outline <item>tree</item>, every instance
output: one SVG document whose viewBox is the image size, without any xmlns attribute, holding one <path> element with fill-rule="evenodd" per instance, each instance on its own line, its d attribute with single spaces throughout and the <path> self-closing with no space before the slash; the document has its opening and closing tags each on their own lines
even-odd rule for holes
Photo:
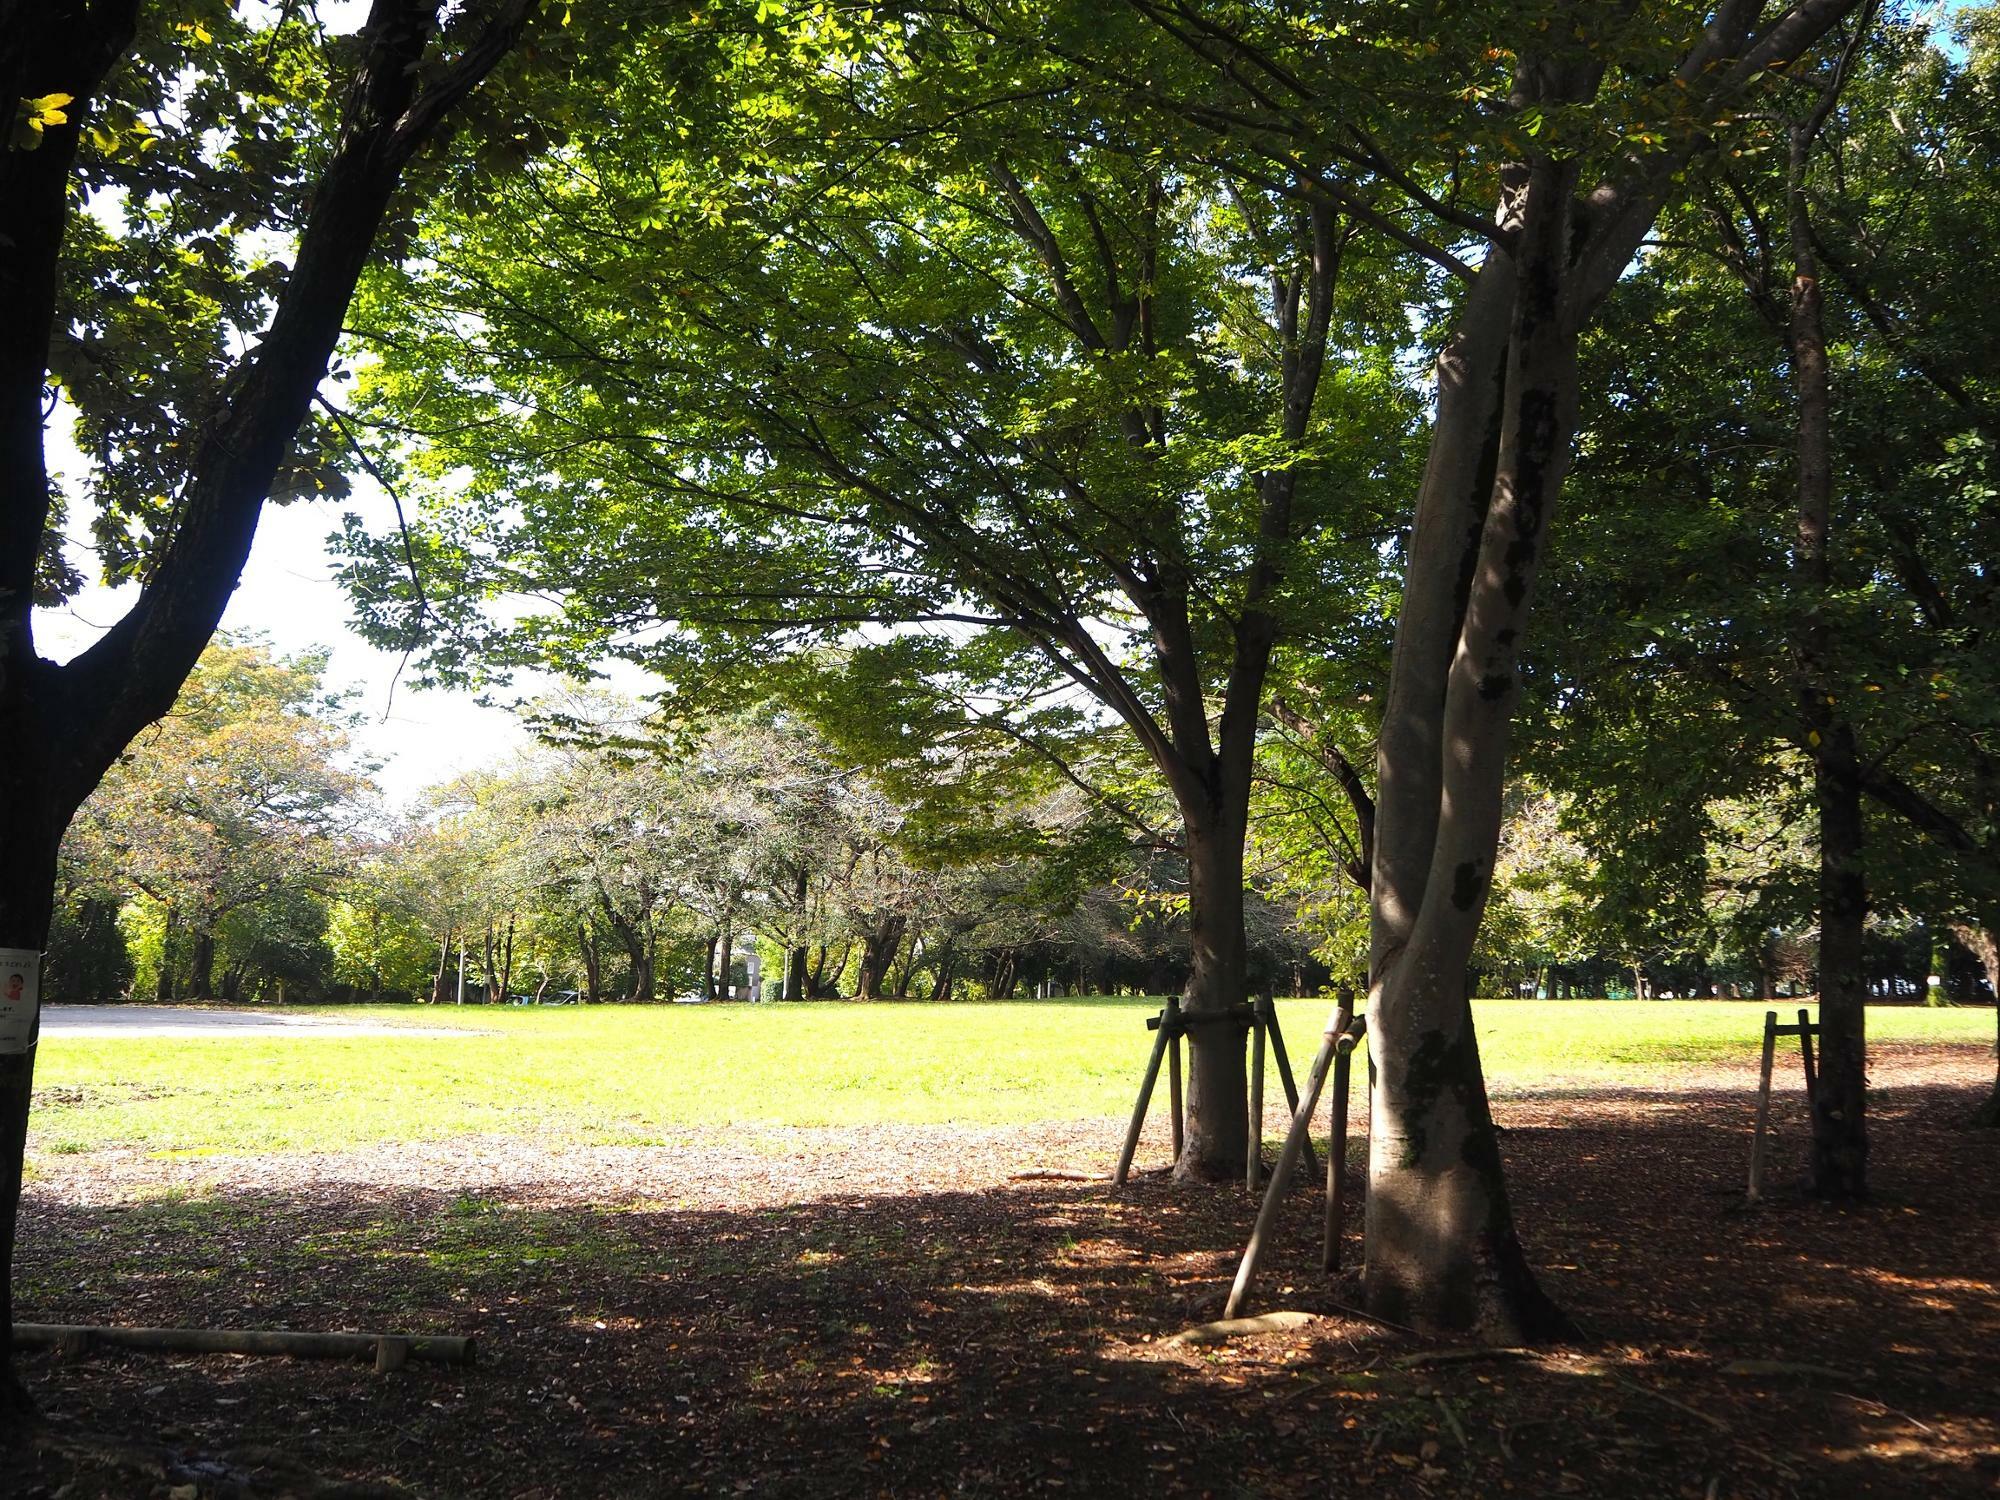
<svg viewBox="0 0 2000 1500">
<path fill-rule="evenodd" d="M 556 613 L 479 637 L 488 659 L 581 659 L 606 649 L 712 691 L 736 662 L 847 645 L 860 625 L 894 628 L 866 639 L 991 733 L 1056 751 L 1062 732 L 1120 725 L 1170 792 L 1187 863 L 1193 964 L 1184 999 L 1194 1029 L 1183 1174 L 1232 1178 L 1244 1154 L 1243 840 L 1264 679 L 1296 599 L 1343 596 L 1341 570 L 1377 571 L 1380 549 L 1359 540 L 1317 552 L 1302 541 L 1380 533 L 1382 450 L 1397 447 L 1398 384 L 1379 329 L 1402 326 L 1392 295 L 1397 253 L 1370 253 L 1337 207 L 1222 178 L 1156 135 L 1158 114 L 1102 110 L 1052 50 L 922 17 L 852 35 L 801 22 L 791 62 L 735 80 L 740 134 L 725 154 L 668 152 L 656 127 L 597 141 L 467 216 L 442 217 L 430 227 L 431 267 L 385 290 L 377 407 L 433 476 L 472 475 L 439 497 L 418 550 L 460 586 L 461 629 L 487 599 L 527 588 L 561 597 Z M 391 630 L 407 593 L 385 551 L 364 549 L 356 583 Z M 649 122 L 661 102 L 628 82 L 606 80 L 614 116 Z M 1089 24 L 1157 49 L 1151 27 L 1095 6 Z M 896 936 L 889 916 L 869 936 L 868 986 Z M 687 299 L 651 293 L 668 274 L 703 290 Z M 1054 6 L 1053 24 L 1082 32 L 1083 11 Z M 448 636 L 433 660 L 461 666 L 463 646 Z"/>
<path fill-rule="evenodd" d="M 10 313 L 0 328 L 0 741 L 0 841 L 11 853 L 0 879 L 0 944 L 39 953 L 47 941 L 58 849 L 68 820 L 134 735 L 167 710 L 212 632 L 245 561 L 260 509 L 288 459 L 339 337 L 349 298 L 412 156 L 513 47 L 533 9 L 533 0 L 466 6 L 440 26 L 440 7 L 425 0 L 377 0 L 353 45 L 323 48 L 318 22 L 287 10 L 265 28 L 214 4 L 142 31 L 136 0 L 35 4 L 10 2 L 0 6 L 0 95 L 15 113 L 0 164 L 0 198 L 10 217 L 0 244 L 0 282 Z M 75 322 L 57 318 L 61 292 L 86 235 L 65 235 L 93 186 L 118 178 L 105 164 L 123 157 L 143 183 L 145 147 L 136 123 L 177 113 L 187 124 L 187 152 L 220 176 L 311 205 L 298 229 L 291 268 L 247 267 L 221 243 L 201 262 L 229 287 L 185 361 L 136 361 L 84 372 L 66 354 Z M 95 406 L 150 410 L 158 447 L 107 441 L 96 453 L 117 494 L 141 498 L 143 516 L 111 514 L 109 533 L 143 536 L 144 584 L 133 606 L 94 647 L 60 668 L 36 653 L 30 609 L 62 582 L 44 444 L 47 388 L 53 377 L 88 411 Z M 31 1053 L 0 1058 L 0 1270 L 11 1299 L 0 1329 L 7 1421 L 27 1405 L 12 1365 L 11 1262 L 34 1057 Z M 340 105 L 323 153 L 284 161 L 281 139 L 249 97 L 309 98 L 338 76 Z M 165 362 L 177 369 L 171 391 L 147 390 Z M 124 300 L 136 306 L 141 288 L 126 279 Z M 329 56 L 342 54 L 346 65 L 330 77 Z M 225 336 L 256 334 L 249 348 Z"/>
<path fill-rule="evenodd" d="M 1726 764 L 1810 770 L 1821 812 L 1818 978 L 1834 1053 L 1816 1109 L 1815 1182 L 1833 1197 L 1865 1187 L 1865 1099 L 1860 1071 L 1864 933 L 1856 883 L 1865 798 L 1871 905 L 1977 921 L 2000 894 L 1992 837 L 1995 681 L 1979 623 L 1991 607 L 1993 395 L 1987 369 L 1999 329 L 1963 260 L 1990 245 L 1995 164 L 1992 66 L 1974 44 L 1954 59 L 1922 24 L 1882 25 L 1846 51 L 1844 102 L 1828 108 L 1830 75 L 1799 79 L 1787 111 L 1760 121 L 1741 152 L 1703 166 L 1694 201 L 1666 222 L 1645 272 L 1621 289 L 1609 321 L 1655 332 L 1671 319 L 1673 339 L 1610 341 L 1593 356 L 1611 396 L 1593 423 L 1584 497 L 1599 535 L 1621 538 L 1630 551 L 1597 547 L 1578 613 L 1623 617 L 1632 629 L 1597 629 L 1565 676 L 1667 686 L 1668 702 L 1701 703 L 1703 745 L 1663 712 L 1649 731 L 1725 779 Z M 1937 890 L 1936 861 L 1908 848 L 1914 832 L 1944 850 L 1957 890 Z M 1811 499 L 1780 514 L 1769 497 L 1802 475 Z M 1991 11 L 1966 16 L 1962 39 L 1976 43 Z M 1805 401 L 1790 373 L 1810 372 Z"/>
<path fill-rule="evenodd" d="M 1294 175 L 1301 195 L 1327 195 L 1383 232 L 1410 241 L 1413 218 L 1428 256 L 1466 288 L 1445 314 L 1428 463 L 1418 492 L 1377 757 L 1369 1016 L 1373 1084 L 1365 1282 L 1370 1309 L 1396 1321 L 1512 1342 L 1560 1331 L 1565 1322 L 1536 1286 L 1515 1230 L 1463 982 L 1495 870 L 1509 729 L 1534 590 L 1574 441 L 1578 339 L 1633 258 L 1685 170 L 1758 80 L 1793 63 L 1853 7 L 1807 0 L 1767 17 L 1764 4 L 1722 5 L 1692 36 L 1687 15 L 1642 9 L 1624 26 L 1587 7 L 1496 6 L 1410 14 L 1406 53 L 1424 72 L 1398 80 L 1412 98 L 1434 90 L 1484 109 L 1444 131 L 1445 150 L 1397 160 L 1326 82 L 1341 76 L 1332 43 L 1276 27 L 1205 27 L 1179 34 L 1212 68 L 1213 89 L 1184 112 L 1244 141 L 1239 152 Z M 1318 149 L 1350 172 L 1301 171 L 1299 157 Z M 1456 253 L 1469 241 L 1481 256 L 1476 271 Z"/>
<path fill-rule="evenodd" d="M 322 659 L 274 660 L 266 647 L 225 641 L 207 648 L 170 713 L 138 738 L 81 809 L 68 835 L 76 856 L 109 888 L 138 892 L 159 904 L 188 961 L 186 996 L 197 1000 L 215 997 L 217 945 L 224 923 L 286 893 L 327 892 L 348 855 L 346 840 L 364 783 L 344 766 L 345 734 L 326 717 L 321 694 Z M 173 952 L 161 970 L 160 998 L 174 997 Z"/>
</svg>

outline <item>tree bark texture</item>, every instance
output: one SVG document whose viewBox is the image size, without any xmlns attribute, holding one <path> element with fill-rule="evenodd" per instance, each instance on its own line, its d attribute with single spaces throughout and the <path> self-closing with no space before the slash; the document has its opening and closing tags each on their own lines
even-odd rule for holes
<svg viewBox="0 0 2000 1500">
<path fill-rule="evenodd" d="M 1240 1178 L 1247 1142 L 1247 1081 L 1245 1069 L 1246 1025 L 1233 1017 L 1234 1008 L 1246 999 L 1243 882 L 1244 828 L 1224 808 L 1211 818 L 1189 818 L 1186 836 L 1189 894 L 1190 975 L 1182 997 L 1189 1060 L 1183 1149 L 1175 1167 L 1176 1176 L 1218 1182 Z"/>
<path fill-rule="evenodd" d="M 1515 659 L 1575 423 L 1577 322 L 1566 284 L 1574 168 L 1540 161 L 1519 190 L 1517 251 L 1490 254 L 1439 368 L 1439 411 L 1418 512 L 1380 751 L 1373 900 L 1369 1029 L 1373 1082 L 1364 1282 L 1369 1310 L 1401 1324 L 1506 1343 L 1531 1342 L 1563 1333 L 1567 1325 L 1534 1280 L 1516 1232 L 1473 1030 L 1465 980 L 1497 853 L 1508 721 L 1516 698 Z"/>
<path fill-rule="evenodd" d="M 1514 670 L 1572 439 L 1577 403 L 1576 345 L 1583 325 L 1624 273 L 1704 135 L 1689 130 L 1675 146 L 1577 193 L 1576 162 L 1535 156 L 1505 172 L 1494 236 L 1438 362 L 1437 408 L 1416 510 L 1378 753 L 1370 960 L 1371 1133 L 1365 1292 L 1371 1311 L 1432 1331 L 1510 1342 L 1562 1333 L 1567 1323 L 1534 1283 L 1515 1231 L 1473 1035 L 1464 978 L 1496 859 L 1508 725 L 1517 693 Z M 1854 8 L 1855 0 L 1802 0 L 1768 19 L 1760 3 L 1717 6 L 1674 72 L 1696 108 L 1722 113 L 1771 69 L 1784 67 Z M 1602 68 L 1584 57 L 1551 63 L 1524 53 L 1516 75 L 1515 107 L 1587 103 L 1595 97 Z"/>
<path fill-rule="evenodd" d="M 900 915 L 890 915 L 881 919 L 873 930 L 864 935 L 862 957 L 857 980 L 856 997 L 867 1000 L 879 999 L 892 962 L 901 944 L 907 921 Z"/>
</svg>

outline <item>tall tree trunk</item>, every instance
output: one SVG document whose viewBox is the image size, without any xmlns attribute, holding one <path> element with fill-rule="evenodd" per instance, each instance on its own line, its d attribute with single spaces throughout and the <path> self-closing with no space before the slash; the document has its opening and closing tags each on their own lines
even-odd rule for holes
<svg viewBox="0 0 2000 1500">
<path fill-rule="evenodd" d="M 453 928 L 447 926 L 440 947 L 440 957 L 434 976 L 430 998 L 432 1004 L 439 1005 L 444 1003 L 446 991 L 446 980 L 449 972 L 452 941 L 455 934 Z"/>
<path fill-rule="evenodd" d="M 158 970 L 156 976 L 155 999 L 158 1004 L 170 1003 L 175 997 L 174 975 L 180 922 L 177 910 L 170 905 L 165 908 Z"/>
<path fill-rule="evenodd" d="M 781 995 L 784 1000 L 798 1001 L 806 998 L 807 986 L 808 945 L 800 942 L 786 949 Z M 795 874 L 792 896 L 792 928 L 788 935 L 796 939 L 805 932 L 809 908 L 810 886 L 809 871 L 802 865 Z"/>
<path fill-rule="evenodd" d="M 1438 364 L 1438 410 L 1418 505 L 1379 748 L 1369 1011 L 1372 1087 L 1364 1281 L 1369 1311 L 1419 1329 L 1514 1344 L 1562 1334 L 1568 1325 L 1535 1282 L 1516 1232 L 1467 1000 L 1466 973 L 1497 854 L 1508 723 L 1516 693 L 1515 662 L 1575 419 L 1577 313 L 1565 291 L 1573 167 L 1542 160 L 1529 169 L 1508 209 L 1519 213 L 1515 255 L 1491 250 Z"/>
<path fill-rule="evenodd" d="M 875 928 L 863 936 L 863 950 L 860 969 L 857 979 L 857 997 L 866 1000 L 880 999 L 882 985 L 889 973 L 889 968 L 900 945 L 908 920 L 900 915 L 890 915 L 880 919 Z"/>
<path fill-rule="evenodd" d="M 913 930 L 897 964 L 892 989 L 892 997 L 899 1000 L 908 1000 L 911 984 L 917 967 L 922 942 L 921 933 Z"/>
<path fill-rule="evenodd" d="M 0 761 L 0 843 L 9 853 L 0 863 L 0 946 L 40 953 L 47 944 L 62 826 L 44 797 L 30 794 L 20 773 L 36 769 L 38 735 L 21 733 L 23 718 L 0 707 L 0 739 L 12 747 Z M 0 1054 L 0 1314 L 0 1427 L 29 1405 L 14 1373 L 12 1327 L 12 1261 L 37 1048 L 30 1045 L 24 1052 Z"/>
<path fill-rule="evenodd" d="M 600 1004 L 602 999 L 601 956 L 599 945 L 587 924 L 578 923 L 579 952 L 584 968 L 586 1002 L 593 1005 Z"/>
<path fill-rule="evenodd" d="M 1791 126 L 1787 177 L 1790 241 L 1794 267 L 1788 347 L 1797 401 L 1797 510 L 1795 571 L 1808 613 L 1795 643 L 1800 710 L 1813 756 L 1815 801 L 1819 825 L 1819 990 L 1820 1060 L 1812 1108 L 1811 1183 L 1814 1194 L 1837 1201 L 1858 1198 L 1867 1192 L 1864 930 L 1867 908 L 1862 859 L 1862 822 L 1855 741 L 1851 725 L 1834 711 L 1835 695 L 1828 668 L 1829 541 L 1832 516 L 1831 400 L 1821 292 L 1806 194 L 1807 167 L 1820 112 L 1811 121 Z"/>
<path fill-rule="evenodd" d="M 213 997 L 214 981 L 215 938 L 212 923 L 204 917 L 195 934 L 191 952 L 189 994 L 192 1000 L 203 1001 Z"/>
<path fill-rule="evenodd" d="M 713 1001 L 716 997 L 715 970 L 716 958 L 720 934 L 711 933 L 706 941 L 701 980 L 702 998 L 706 1001 Z"/>
<path fill-rule="evenodd" d="M 717 944 L 714 995 L 725 1000 L 733 1000 L 733 902 L 726 909 Z"/>
<path fill-rule="evenodd" d="M 1815 790 L 1820 834 L 1819 1055 L 1812 1109 L 1811 1186 L 1816 1196 L 1837 1200 L 1857 1199 L 1867 1193 L 1866 1070 L 1866 990 L 1862 969 L 1867 902 L 1862 871 L 1862 821 L 1852 730 L 1843 720 L 1829 727 L 1815 762 Z"/>
<path fill-rule="evenodd" d="M 1651 163 L 1600 183 L 1579 203 L 1576 161 L 1537 157 L 1504 169 L 1496 222 L 1502 236 L 1488 251 L 1438 361 L 1436 410 L 1411 540 L 1378 751 L 1376 855 L 1372 877 L 1369 1030 L 1373 1073 L 1365 1290 L 1371 1310 L 1436 1331 L 1512 1340 L 1562 1331 L 1566 1323 L 1536 1286 L 1514 1231 L 1462 983 L 1497 856 L 1507 729 L 1517 691 L 1516 664 L 1574 430 L 1580 329 L 1628 268 L 1704 132 L 1696 128 Z M 1853 0 L 1808 0 L 1767 18 L 1763 5 L 1714 6 L 1677 70 L 1703 109 L 1729 110 L 1757 79 L 1784 69 L 1853 8 Z M 1602 65 L 1573 48 L 1566 58 L 1521 53 L 1511 102 L 1518 107 L 1589 105 L 1603 77 Z"/>
<path fill-rule="evenodd" d="M 1184 813 L 1187 865 L 1191 971 L 1182 995 L 1182 1011 L 1187 1022 L 1189 1066 L 1183 1151 L 1174 1171 L 1177 1177 L 1222 1182 L 1241 1175 L 1247 1144 L 1246 1026 L 1232 1014 L 1247 998 L 1243 887 L 1244 826 L 1247 821 L 1247 802 L 1240 821 L 1233 807 Z"/>
<path fill-rule="evenodd" d="M 493 998 L 496 1003 L 504 1003 L 510 990 L 514 959 L 514 944 L 516 924 L 516 916 L 510 912 L 506 925 L 501 951 L 497 990 Z"/>
</svg>

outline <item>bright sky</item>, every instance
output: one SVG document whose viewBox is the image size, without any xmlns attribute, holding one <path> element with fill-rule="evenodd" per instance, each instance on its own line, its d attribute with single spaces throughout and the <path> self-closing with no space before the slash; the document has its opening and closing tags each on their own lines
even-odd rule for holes
<svg viewBox="0 0 2000 1500">
<path fill-rule="evenodd" d="M 266 506 L 249 563 L 221 624 L 225 630 L 263 632 L 282 655 L 320 646 L 330 649 L 329 688 L 359 687 L 367 723 L 355 736 L 357 750 L 384 763 L 376 778 L 392 806 L 400 806 L 425 787 L 464 771 L 497 762 L 529 740 L 512 715 L 500 708 L 482 707 L 470 693 L 417 692 L 404 681 L 389 695 L 398 657 L 373 649 L 348 628 L 348 603 L 335 581 L 327 543 L 343 511 L 354 510 L 378 531 L 394 524 L 390 503 L 374 486 L 358 480 L 354 495 L 340 502 Z M 64 661 L 90 644 L 128 607 L 137 590 L 129 587 L 115 591 L 93 584 L 65 609 L 37 611 L 35 630 L 41 654 Z M 94 557 L 71 541 L 71 558 L 88 579 L 98 576 Z M 59 466 L 63 444 L 51 432 L 51 467 Z"/>
</svg>

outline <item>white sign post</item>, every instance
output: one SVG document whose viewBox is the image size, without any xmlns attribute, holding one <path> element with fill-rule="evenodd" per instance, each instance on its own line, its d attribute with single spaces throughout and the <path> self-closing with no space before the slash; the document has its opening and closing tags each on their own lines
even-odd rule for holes
<svg viewBox="0 0 2000 1500">
<path fill-rule="evenodd" d="M 0 1055 L 27 1053 L 37 1044 L 39 1024 L 39 976 L 42 956 L 38 951 L 0 948 Z"/>
</svg>

